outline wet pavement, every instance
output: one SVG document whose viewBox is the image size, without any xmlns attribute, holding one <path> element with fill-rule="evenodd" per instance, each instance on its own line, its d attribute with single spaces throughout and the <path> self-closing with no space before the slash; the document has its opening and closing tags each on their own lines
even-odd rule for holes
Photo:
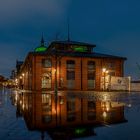
<svg viewBox="0 0 140 140">
<path fill-rule="evenodd" d="M 6 90 L 4 91 L 0 91 L 0 140 L 41 140 L 41 133 L 37 131 L 28 131 L 28 130 L 25 123 L 23 118 L 17 118 L 16 115 L 16 108 L 15 106 L 11 104 L 10 95 L 11 95 L 11 91 L 10 90 Z M 49 136 L 46 133 L 45 135 L 45 139 L 43 140 L 50 140 Z"/>
<path fill-rule="evenodd" d="M 127 122 L 123 123 L 114 124 L 101 126 L 99 127 L 94 128 L 94 133 L 95 131 L 96 135 L 82 138 L 78 138 L 77 140 L 123 140 L 125 139 L 130 140 L 134 139 L 135 140 L 140 140 L 140 131 L 139 133 L 140 127 L 140 93 L 110 93 L 104 93 L 103 97 L 101 92 L 100 94 L 96 95 L 96 97 L 93 95 L 88 94 L 87 98 L 91 98 L 92 97 L 96 99 L 101 98 L 102 101 L 104 97 L 107 101 L 108 100 L 126 103 L 125 104 L 124 111 L 124 115 Z M 12 91 L 10 90 L 1 90 L 0 93 L 0 140 L 40 140 L 42 139 L 47 140 L 51 140 L 51 139 L 47 132 L 44 133 L 44 136 L 41 135 L 41 132 L 37 131 L 29 131 L 27 127 L 23 117 L 17 117 L 16 112 L 16 106 L 13 105 L 10 98 L 11 98 Z"/>
</svg>

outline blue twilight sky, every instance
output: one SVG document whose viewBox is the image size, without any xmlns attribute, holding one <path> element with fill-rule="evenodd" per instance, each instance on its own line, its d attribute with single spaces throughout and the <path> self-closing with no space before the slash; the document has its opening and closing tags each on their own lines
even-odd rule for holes
<svg viewBox="0 0 140 140">
<path fill-rule="evenodd" d="M 15 68 L 16 59 L 23 60 L 29 51 L 31 51 L 40 44 L 40 39 L 43 32 L 46 43 L 46 45 L 52 41 L 56 39 L 56 34 L 58 34 L 58 39 L 63 40 L 67 38 L 67 15 L 70 14 L 70 26 L 71 40 L 86 42 L 96 44 L 97 46 L 95 51 L 110 54 L 124 56 L 128 58 L 128 59 L 125 65 L 125 75 L 131 75 L 135 78 L 140 78 L 140 72 L 137 67 L 136 62 L 140 62 L 140 0 L 0 0 L 0 73 L 8 77 L 10 74 L 11 69 Z"/>
</svg>

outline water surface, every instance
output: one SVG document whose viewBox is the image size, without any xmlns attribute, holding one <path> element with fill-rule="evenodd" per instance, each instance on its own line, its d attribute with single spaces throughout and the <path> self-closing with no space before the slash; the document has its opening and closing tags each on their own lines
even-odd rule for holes
<svg viewBox="0 0 140 140">
<path fill-rule="evenodd" d="M 78 94 L 68 93 L 70 94 L 62 93 L 58 94 L 57 98 L 54 94 L 46 93 L 23 93 L 15 91 L 9 90 L 2 90 L 0 93 L 0 139 L 5 140 L 37 140 L 41 139 L 48 140 L 53 138 L 56 139 L 55 136 L 60 136 L 65 139 L 65 134 L 68 136 L 67 139 L 92 140 L 90 139 L 99 140 L 125 140 L 123 139 L 132 140 L 132 139 L 139 140 L 140 138 L 140 132 L 139 134 L 140 126 L 140 93 L 124 93 L 120 92 L 118 93 L 114 92 L 108 93 L 109 92 L 99 93 L 94 93 Z M 56 105 L 56 98 L 58 103 Z"/>
</svg>

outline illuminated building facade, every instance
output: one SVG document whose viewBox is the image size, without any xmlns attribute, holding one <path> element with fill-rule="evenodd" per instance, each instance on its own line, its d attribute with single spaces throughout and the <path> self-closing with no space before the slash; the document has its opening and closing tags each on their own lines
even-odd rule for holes
<svg viewBox="0 0 140 140">
<path fill-rule="evenodd" d="M 37 47 L 34 51 L 29 53 L 26 58 L 23 64 L 17 77 L 19 89 L 20 88 L 27 90 L 38 91 L 46 91 L 63 90 L 92 91 L 97 90 L 95 91 L 105 90 L 109 89 L 109 81 L 105 78 L 108 76 L 118 76 L 122 77 L 124 69 L 123 68 L 124 62 L 127 58 L 97 53 L 93 51 L 96 45 L 94 45 L 85 43 L 69 41 L 55 41 L 51 43 L 48 47 L 45 47 L 43 38 L 41 41 L 41 46 Z"/>
</svg>

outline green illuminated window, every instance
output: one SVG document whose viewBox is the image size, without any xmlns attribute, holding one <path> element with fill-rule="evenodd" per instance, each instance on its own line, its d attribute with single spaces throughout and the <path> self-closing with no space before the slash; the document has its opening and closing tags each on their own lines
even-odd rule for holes
<svg viewBox="0 0 140 140">
<path fill-rule="evenodd" d="M 87 52 L 87 50 L 88 50 L 86 46 L 74 46 L 72 47 L 74 51 L 79 52 Z"/>
</svg>

